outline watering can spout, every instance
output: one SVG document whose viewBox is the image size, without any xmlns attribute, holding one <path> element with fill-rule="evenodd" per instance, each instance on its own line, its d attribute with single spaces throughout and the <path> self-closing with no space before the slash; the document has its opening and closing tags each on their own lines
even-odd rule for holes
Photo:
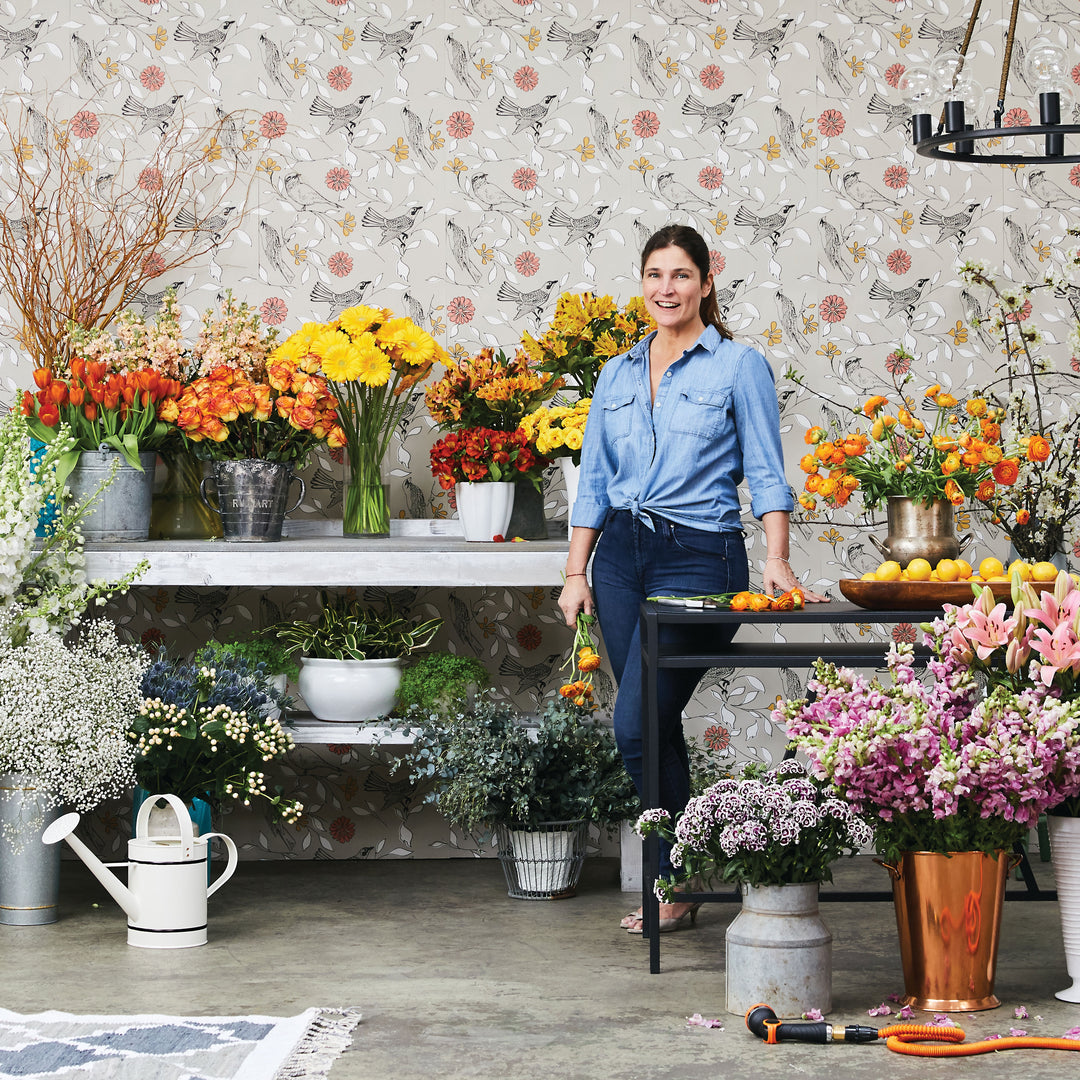
<svg viewBox="0 0 1080 1080">
<path fill-rule="evenodd" d="M 43 844 L 54 844 L 64 839 L 96 877 L 103 886 L 123 909 L 130 920 L 137 920 L 139 916 L 139 907 L 135 895 L 97 857 L 83 842 L 73 834 L 80 821 L 80 814 L 70 813 L 60 817 L 46 828 L 41 837 Z"/>
</svg>

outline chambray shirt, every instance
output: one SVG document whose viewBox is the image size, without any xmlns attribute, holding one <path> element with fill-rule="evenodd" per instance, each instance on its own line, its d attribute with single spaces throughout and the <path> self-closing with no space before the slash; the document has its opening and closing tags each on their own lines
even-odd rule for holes
<svg viewBox="0 0 1080 1080">
<path fill-rule="evenodd" d="M 712 532 L 742 530 L 738 486 L 745 476 L 750 487 L 752 515 L 759 519 L 767 512 L 793 510 L 794 501 L 784 473 L 779 425 L 779 410 L 772 370 L 764 356 L 752 348 L 722 338 L 716 328 L 708 325 L 696 344 L 672 364 L 661 379 L 655 402 L 650 405 L 649 351 L 655 332 L 605 365 L 597 381 L 584 437 L 578 495 L 570 518 L 573 526 L 602 528 L 608 509 L 627 509 L 651 526 L 650 513 L 686 526 Z"/>
</svg>

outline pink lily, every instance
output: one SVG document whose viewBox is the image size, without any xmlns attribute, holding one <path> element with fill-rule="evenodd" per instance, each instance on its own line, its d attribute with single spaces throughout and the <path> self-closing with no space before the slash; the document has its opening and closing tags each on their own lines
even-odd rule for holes
<svg viewBox="0 0 1080 1080">
<path fill-rule="evenodd" d="M 1080 589 L 1072 589 L 1066 593 L 1060 601 L 1056 597 L 1054 591 L 1046 590 L 1041 594 L 1039 607 L 1025 609 L 1025 615 L 1041 623 L 1050 631 L 1055 631 L 1061 624 L 1071 622 L 1080 611 Z"/>
<path fill-rule="evenodd" d="M 1049 687 L 1057 673 L 1069 670 L 1075 675 L 1080 672 L 1080 643 L 1072 633 L 1069 624 L 1060 624 L 1051 635 L 1046 629 L 1035 630 L 1033 647 L 1042 659 L 1039 675 L 1045 686 Z"/>
<path fill-rule="evenodd" d="M 958 625 L 965 637 L 974 647 L 979 659 L 984 661 L 990 657 L 997 648 L 1007 646 L 1016 628 L 1016 618 L 1006 618 L 1006 607 L 1004 603 L 999 603 L 989 612 L 984 614 L 981 608 L 976 604 L 967 609 L 967 618 L 963 626 Z"/>
</svg>

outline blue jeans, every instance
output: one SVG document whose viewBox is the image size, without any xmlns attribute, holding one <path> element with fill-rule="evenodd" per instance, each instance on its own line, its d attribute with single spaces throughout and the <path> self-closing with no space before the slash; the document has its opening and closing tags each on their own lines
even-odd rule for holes
<svg viewBox="0 0 1080 1080">
<path fill-rule="evenodd" d="M 627 511 L 610 511 L 600 536 L 593 561 L 593 590 L 604 644 L 618 687 L 613 716 L 614 736 L 626 767 L 640 795 L 643 787 L 642 736 L 642 690 L 639 610 L 642 600 L 655 595 L 690 596 L 738 591 L 749 587 L 748 564 L 742 533 L 714 533 L 694 529 L 651 515 L 655 531 Z M 690 769 L 681 716 L 706 669 L 662 668 L 658 674 L 660 805 L 675 818 L 684 810 L 690 795 Z M 736 627 L 710 628 L 708 641 L 703 643 L 700 628 L 672 626 L 662 628 L 661 644 L 664 649 L 700 653 L 711 644 L 726 644 L 733 638 Z M 660 875 L 671 875 L 670 845 L 660 842 Z"/>
</svg>

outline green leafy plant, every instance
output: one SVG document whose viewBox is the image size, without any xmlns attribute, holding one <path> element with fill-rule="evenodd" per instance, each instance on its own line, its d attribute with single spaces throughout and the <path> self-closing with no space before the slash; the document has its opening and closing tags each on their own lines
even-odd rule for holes
<svg viewBox="0 0 1080 1080">
<path fill-rule="evenodd" d="M 417 622 L 398 612 L 389 603 L 383 611 L 363 606 L 357 601 L 341 597 L 333 599 L 324 591 L 322 597 L 323 608 L 317 621 L 301 620 L 282 622 L 266 629 L 262 633 L 274 637 L 285 645 L 292 654 L 298 652 L 303 656 L 322 659 L 356 660 L 402 658 L 429 644 L 442 625 L 444 619 L 437 617 Z"/>
<path fill-rule="evenodd" d="M 223 642 L 213 639 L 207 642 L 204 650 L 207 656 L 213 659 L 220 657 L 228 659 L 235 658 L 243 658 L 253 665 L 262 665 L 269 676 L 283 675 L 294 682 L 299 676 L 299 664 L 294 655 L 294 650 L 280 640 L 265 638 L 244 639 Z"/>
<path fill-rule="evenodd" d="M 435 712 L 449 712 L 465 708 L 469 704 L 468 697 L 471 688 L 474 692 L 486 689 L 490 684 L 490 676 L 484 665 L 474 657 L 442 652 L 435 652 L 426 655 L 405 668 L 397 696 L 397 709 L 403 713 L 414 707 Z"/>
<path fill-rule="evenodd" d="M 510 706 L 483 697 L 470 710 L 448 714 L 413 708 L 406 717 L 390 720 L 390 728 L 411 734 L 415 741 L 394 767 L 407 769 L 410 781 L 429 786 L 424 798 L 453 823 L 470 830 L 502 824 L 528 829 L 545 822 L 585 819 L 609 827 L 638 813 L 638 800 L 615 745 L 610 729 L 594 720 L 590 711 L 561 698 L 549 702 L 540 718 L 528 718 Z"/>
</svg>

